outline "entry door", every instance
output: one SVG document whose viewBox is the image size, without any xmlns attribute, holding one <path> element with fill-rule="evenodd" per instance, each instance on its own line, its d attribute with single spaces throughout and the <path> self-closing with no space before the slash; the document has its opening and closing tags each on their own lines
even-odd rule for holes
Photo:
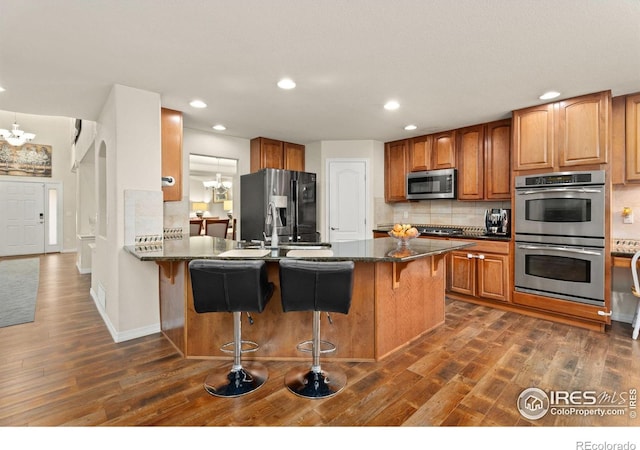
<svg viewBox="0 0 640 450">
<path fill-rule="evenodd" d="M 367 239 L 366 225 L 367 213 L 367 203 L 368 199 L 366 178 L 367 166 L 366 160 L 338 160 L 327 161 L 329 177 L 328 192 L 329 203 L 328 208 L 328 231 L 329 241 L 342 241 Z"/>
<path fill-rule="evenodd" d="M 0 182 L 0 189 L 0 228 L 2 232 L 0 238 L 0 256 L 6 256 L 44 253 L 44 212 L 44 184 L 28 182 Z"/>
</svg>

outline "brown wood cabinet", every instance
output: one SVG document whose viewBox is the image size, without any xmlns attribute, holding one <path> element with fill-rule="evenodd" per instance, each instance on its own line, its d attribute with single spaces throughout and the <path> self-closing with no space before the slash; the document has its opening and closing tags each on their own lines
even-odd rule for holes
<svg viewBox="0 0 640 450">
<path fill-rule="evenodd" d="M 161 108 L 161 177 L 173 177 L 175 183 L 171 186 L 163 186 L 162 188 L 164 201 L 182 201 L 182 155 L 183 133 L 183 121 L 182 112 L 163 108 Z"/>
<path fill-rule="evenodd" d="M 406 196 L 406 175 L 409 171 L 409 140 L 392 141 L 385 144 L 384 163 L 384 169 L 385 177 L 384 181 L 385 193 L 385 202 L 396 202 L 407 201 Z"/>
<path fill-rule="evenodd" d="M 510 199 L 511 193 L 510 175 L 511 141 L 511 120 L 508 119 L 464 128 L 457 131 L 458 171 L 458 200 L 481 200 Z"/>
<path fill-rule="evenodd" d="M 251 139 L 250 146 L 250 171 L 253 172 L 266 168 L 270 168 L 301 171 L 305 171 L 305 146 L 301 145 L 262 137 Z"/>
<path fill-rule="evenodd" d="M 439 169 L 454 168 L 456 163 L 455 140 L 455 131 L 449 131 L 440 133 L 413 138 L 409 140 L 409 155 L 410 171 L 422 171 Z"/>
<path fill-rule="evenodd" d="M 508 302 L 510 301 L 511 286 L 510 279 L 509 242 L 477 241 L 476 246 L 470 248 L 466 251 L 455 251 L 450 254 L 448 259 L 449 269 L 448 274 L 447 291 L 465 296 Z"/>
<path fill-rule="evenodd" d="M 625 141 L 626 167 L 626 181 L 640 181 L 640 93 L 626 96 L 626 106 L 625 110 L 626 118 Z"/>
<path fill-rule="evenodd" d="M 513 123 L 514 171 L 543 169 L 558 170 L 579 165 L 602 164 L 607 162 L 611 122 L 610 116 L 611 106 L 611 95 L 609 90 L 556 102 L 513 111 Z"/>
<path fill-rule="evenodd" d="M 410 171 L 424 171 L 431 170 L 432 166 L 432 136 L 428 135 L 414 138 L 409 141 L 409 149 Z"/>
</svg>

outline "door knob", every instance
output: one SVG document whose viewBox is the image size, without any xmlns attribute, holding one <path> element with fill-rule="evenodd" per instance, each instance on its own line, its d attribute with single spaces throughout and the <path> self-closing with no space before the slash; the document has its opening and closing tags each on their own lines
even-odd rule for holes
<svg viewBox="0 0 640 450">
<path fill-rule="evenodd" d="M 334 230 L 339 230 L 339 228 L 335 227 L 330 227 L 330 229 L 336 231 Z"/>
</svg>

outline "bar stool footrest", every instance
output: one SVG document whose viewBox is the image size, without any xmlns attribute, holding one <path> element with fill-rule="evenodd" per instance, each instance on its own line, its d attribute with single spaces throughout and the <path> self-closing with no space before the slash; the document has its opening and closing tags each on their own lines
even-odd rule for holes
<svg viewBox="0 0 640 450">
<path fill-rule="evenodd" d="M 336 351 L 336 346 L 332 343 L 324 340 L 320 340 L 320 349 L 319 353 L 321 354 L 330 353 Z M 314 340 L 307 340 L 299 343 L 296 347 L 298 351 L 305 352 L 312 352 L 313 348 L 312 345 Z M 326 348 L 322 348 L 323 344 Z"/>
<path fill-rule="evenodd" d="M 241 349 L 241 354 L 254 352 L 258 350 L 260 346 L 256 342 L 247 340 L 241 340 L 241 346 L 247 345 L 247 347 Z M 227 353 L 234 353 L 235 341 L 224 343 L 220 348 L 221 351 Z"/>
</svg>

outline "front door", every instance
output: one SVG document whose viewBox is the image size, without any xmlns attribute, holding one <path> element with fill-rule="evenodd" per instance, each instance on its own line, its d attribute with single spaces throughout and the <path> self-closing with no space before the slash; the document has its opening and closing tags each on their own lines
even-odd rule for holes
<svg viewBox="0 0 640 450">
<path fill-rule="evenodd" d="M 343 160 L 338 159 L 327 161 L 329 178 L 328 190 L 328 231 L 329 241 L 363 240 L 367 238 L 366 226 L 367 210 L 367 192 L 366 175 L 367 169 L 365 160 Z"/>
<path fill-rule="evenodd" d="M 0 182 L 0 189 L 0 232 L 0 256 L 6 256 L 44 253 L 44 232 L 45 228 L 44 219 L 44 184 L 28 182 Z"/>
</svg>

